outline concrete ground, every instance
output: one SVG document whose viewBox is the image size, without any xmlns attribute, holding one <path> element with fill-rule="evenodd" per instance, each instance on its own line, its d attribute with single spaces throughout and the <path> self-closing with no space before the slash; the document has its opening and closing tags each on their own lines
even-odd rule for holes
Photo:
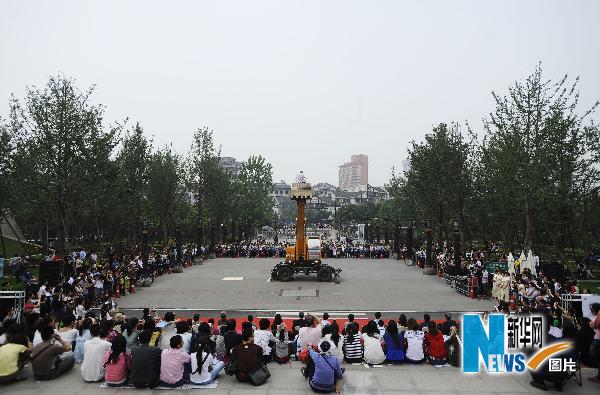
<svg viewBox="0 0 600 395">
<path fill-rule="evenodd" d="M 384 260 L 328 260 L 329 264 L 343 269 L 341 284 L 321 283 L 303 276 L 294 281 L 286 283 L 268 281 L 270 270 L 277 261 L 273 259 L 215 259 L 202 265 L 184 269 L 184 273 L 161 276 L 152 287 L 120 299 L 121 308 L 128 314 L 139 316 L 141 307 L 151 306 L 178 312 L 179 317 L 190 316 L 195 312 L 204 312 L 204 316 L 217 316 L 219 310 L 227 310 L 229 315 L 241 317 L 251 311 L 257 315 L 272 316 L 276 311 L 292 317 L 298 311 L 330 312 L 333 318 L 342 318 L 349 312 L 355 312 L 358 317 L 371 317 L 373 311 L 382 311 L 385 318 L 396 318 L 401 311 L 420 318 L 423 312 L 432 312 L 433 318 L 440 318 L 443 312 L 479 311 L 490 310 L 491 301 L 469 299 L 448 287 L 441 278 L 422 275 L 418 268 L 405 266 L 402 261 Z M 344 364 L 346 369 L 342 393 L 350 394 L 518 394 L 543 392 L 529 386 L 529 374 L 503 376 L 462 374 L 457 368 L 436 368 L 432 366 L 387 366 L 376 368 Z M 301 363 L 294 362 L 290 365 L 269 364 L 272 376 L 265 386 L 255 388 L 222 374 L 217 389 L 186 390 L 195 393 L 211 392 L 217 394 L 284 394 L 289 395 L 311 393 L 307 383 L 300 373 Z M 82 381 L 78 365 L 71 372 L 52 382 L 37 382 L 32 379 L 0 387 L 1 394 L 93 394 L 128 393 L 135 390 L 99 388 L 99 383 L 89 384 Z M 571 394 L 600 394 L 600 386 L 584 379 L 594 374 L 593 369 L 583 369 L 584 384 L 581 388 L 570 382 L 564 392 Z M 145 393 L 172 393 L 172 391 L 145 390 Z M 240 279 L 222 280 L 227 277 L 244 277 Z"/>
<path fill-rule="evenodd" d="M 362 366 L 344 364 L 346 371 L 342 388 L 342 394 L 459 394 L 463 395 L 492 394 L 526 394 L 543 392 L 529 385 L 530 378 L 528 374 L 507 376 L 477 375 L 464 375 L 455 368 L 437 368 L 428 365 L 418 366 L 403 365 L 369 369 Z M 294 362 L 290 365 L 280 365 L 271 363 L 269 366 L 272 376 L 266 384 L 260 387 L 254 387 L 246 383 L 239 383 L 233 378 L 222 373 L 216 389 L 202 389 L 186 390 L 185 393 L 243 394 L 254 395 L 270 394 L 275 395 L 283 394 L 290 395 L 312 393 L 300 372 L 301 363 Z M 0 387 L 0 393 L 5 394 L 67 395 L 84 394 L 121 394 L 126 395 L 130 393 L 161 394 L 181 393 L 183 391 L 163 390 L 144 390 L 99 388 L 100 383 L 86 383 L 82 380 L 79 365 L 58 380 L 40 382 L 30 379 Z M 588 383 L 586 378 L 582 388 L 571 382 L 564 389 L 565 393 L 576 395 L 581 394 L 600 394 L 600 384 Z M 592 376 L 594 372 L 590 369 L 584 369 L 584 377 Z"/>
<path fill-rule="evenodd" d="M 356 259 L 330 259 L 326 261 L 329 265 L 342 269 L 340 284 L 318 282 L 315 275 L 298 275 L 292 282 L 270 282 L 270 271 L 279 260 L 272 258 L 255 259 L 241 258 L 224 258 L 205 261 L 203 265 L 186 268 L 183 273 L 160 276 L 153 286 L 121 299 L 120 307 L 124 309 L 150 307 L 165 309 L 260 311 L 292 312 L 296 311 L 375 312 L 410 312 L 483 311 L 491 309 L 492 304 L 486 300 L 472 300 L 458 293 L 446 285 L 442 278 L 422 275 L 421 270 L 414 266 L 406 266 L 403 262 L 389 259 L 374 260 Z"/>
</svg>

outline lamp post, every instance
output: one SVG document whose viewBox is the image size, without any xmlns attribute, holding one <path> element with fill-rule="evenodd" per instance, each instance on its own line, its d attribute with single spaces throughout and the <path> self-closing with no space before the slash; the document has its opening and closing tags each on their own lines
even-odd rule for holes
<svg viewBox="0 0 600 395">
<path fill-rule="evenodd" d="M 454 240 L 454 261 L 456 269 L 461 267 L 461 249 L 460 226 L 460 220 L 456 219 L 452 219 L 451 222 L 453 232 Z"/>
<path fill-rule="evenodd" d="M 410 257 L 412 263 L 414 264 L 413 259 L 413 219 L 409 218 L 408 220 L 407 218 L 406 239 L 406 243 L 407 257 Z"/>
<path fill-rule="evenodd" d="M 175 228 L 176 242 L 176 261 L 178 265 L 180 265 L 182 261 L 182 244 L 181 239 L 182 235 L 181 226 L 180 224 L 176 224 Z"/>
<path fill-rule="evenodd" d="M 425 225 L 426 231 L 425 229 L 426 239 L 426 267 L 432 267 L 432 246 L 433 232 L 431 228 L 431 222 L 433 222 L 429 219 L 425 219 Z"/>
<path fill-rule="evenodd" d="M 209 259 L 213 259 L 216 257 L 215 252 L 215 238 L 216 226 L 213 221 L 212 223 L 211 221 L 210 228 L 210 240 L 208 253 L 208 257 Z"/>
<path fill-rule="evenodd" d="M 140 219 L 141 223 L 142 243 L 142 260 L 145 267 L 147 266 L 149 257 L 148 233 L 149 231 L 149 219 L 144 217 Z"/>
<path fill-rule="evenodd" d="M 394 252 L 396 255 L 396 260 L 400 260 L 400 236 L 399 231 L 400 233 L 399 225 L 397 217 L 395 220 L 394 218 Z"/>
</svg>

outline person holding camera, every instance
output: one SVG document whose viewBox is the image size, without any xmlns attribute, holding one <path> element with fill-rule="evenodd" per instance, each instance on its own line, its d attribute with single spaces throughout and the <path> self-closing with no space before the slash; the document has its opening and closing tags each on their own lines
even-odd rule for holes
<svg viewBox="0 0 600 395">
<path fill-rule="evenodd" d="M 71 345 L 63 340 L 60 335 L 56 334 L 53 327 L 49 326 L 44 326 L 39 329 L 42 338 L 42 342 L 33 347 L 32 353 L 30 358 L 35 380 L 48 380 L 55 379 L 71 369 L 75 363 L 75 359 L 73 353 L 66 353 L 71 350 Z"/>
</svg>

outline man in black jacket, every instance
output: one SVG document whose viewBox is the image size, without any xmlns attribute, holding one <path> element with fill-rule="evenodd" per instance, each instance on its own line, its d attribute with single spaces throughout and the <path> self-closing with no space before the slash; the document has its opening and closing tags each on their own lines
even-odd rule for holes
<svg viewBox="0 0 600 395">
<path fill-rule="evenodd" d="M 130 378 L 131 383 L 137 388 L 155 388 L 159 383 L 160 378 L 161 356 L 161 348 L 148 345 L 153 334 L 148 330 L 143 330 L 138 337 L 141 345 L 133 347 L 131 352 L 132 364 L 132 368 Z"/>
</svg>

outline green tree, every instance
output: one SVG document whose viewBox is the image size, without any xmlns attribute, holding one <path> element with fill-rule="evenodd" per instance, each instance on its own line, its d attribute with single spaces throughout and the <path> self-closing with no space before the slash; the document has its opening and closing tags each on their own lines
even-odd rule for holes
<svg viewBox="0 0 600 395">
<path fill-rule="evenodd" d="M 56 224 L 59 249 L 68 248 L 74 238 L 80 236 L 81 214 L 86 211 L 86 199 L 81 197 L 85 190 L 95 188 L 96 178 L 100 173 L 103 177 L 106 169 L 96 167 L 97 161 L 106 162 L 115 144 L 115 129 L 105 130 L 102 123 L 104 108 L 90 103 L 90 98 L 93 92 L 93 87 L 83 92 L 76 87 L 73 80 L 62 76 L 51 77 L 44 88 L 28 88 L 24 104 L 13 97 L 11 101 L 10 124 L 11 133 L 15 138 L 15 148 L 19 154 L 15 156 L 14 177 L 19 181 L 13 185 L 14 191 L 20 198 L 20 203 L 13 206 L 15 214 L 26 218 L 29 223 L 39 228 Z"/>
<path fill-rule="evenodd" d="M 242 164 L 236 184 L 236 190 L 238 194 L 236 198 L 236 207 L 240 217 L 243 218 L 243 228 L 248 236 L 251 230 L 260 227 L 268 225 L 273 225 L 274 219 L 274 202 L 270 194 L 273 190 L 272 171 L 272 165 L 266 162 L 265 158 L 260 156 L 251 156 Z"/>
</svg>

